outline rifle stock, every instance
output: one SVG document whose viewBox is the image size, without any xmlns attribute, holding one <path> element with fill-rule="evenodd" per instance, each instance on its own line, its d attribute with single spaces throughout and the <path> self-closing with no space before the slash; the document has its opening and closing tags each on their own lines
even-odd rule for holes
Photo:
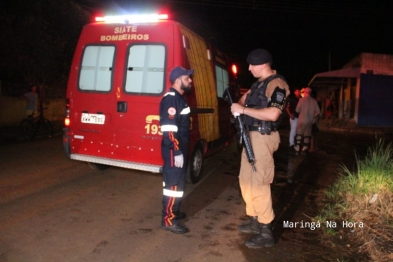
<svg viewBox="0 0 393 262">
<path fill-rule="evenodd" d="M 248 130 L 245 127 L 241 116 L 235 114 L 235 118 L 238 124 L 241 139 L 243 143 L 246 153 L 248 161 L 251 165 L 254 172 L 256 172 L 255 163 L 255 158 L 252 146 L 250 139 Z M 233 102 L 228 86 L 228 88 L 226 88 L 224 94 L 226 93 L 227 96 L 231 106 Z"/>
</svg>

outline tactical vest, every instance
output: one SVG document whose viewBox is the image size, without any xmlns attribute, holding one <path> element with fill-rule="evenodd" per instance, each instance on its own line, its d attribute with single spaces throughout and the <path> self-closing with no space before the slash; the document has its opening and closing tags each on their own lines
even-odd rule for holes
<svg viewBox="0 0 393 262">
<path fill-rule="evenodd" d="M 273 79 L 280 78 L 284 80 L 284 77 L 278 74 L 275 74 L 270 76 L 261 82 L 257 81 L 251 86 L 251 91 L 247 96 L 245 102 L 246 107 L 259 109 L 263 108 L 267 108 L 269 103 L 268 98 L 266 95 L 266 89 L 268 85 Z M 250 131 L 258 131 L 262 134 L 270 135 L 271 131 L 276 131 L 281 120 L 283 113 L 276 122 L 260 120 L 244 114 L 244 122 L 248 127 Z"/>
</svg>

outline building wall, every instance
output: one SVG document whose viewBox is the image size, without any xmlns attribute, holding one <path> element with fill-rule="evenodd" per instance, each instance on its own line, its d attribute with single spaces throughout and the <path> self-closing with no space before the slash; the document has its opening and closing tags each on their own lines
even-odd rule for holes
<svg viewBox="0 0 393 262">
<path fill-rule="evenodd" d="M 316 74 L 310 82 L 310 86 L 317 87 L 321 90 L 329 90 L 330 93 L 334 92 L 338 99 L 337 103 L 338 109 L 338 117 L 347 117 L 354 118 L 355 122 L 360 126 L 393 126 L 392 102 L 393 88 L 393 55 L 368 53 L 362 53 L 352 59 L 340 70 L 329 71 Z"/>
<path fill-rule="evenodd" d="M 393 75 L 393 56 L 391 55 L 384 54 L 362 53 L 361 55 L 362 59 L 361 66 L 361 73 L 365 74 L 372 71 L 373 74 L 378 75 Z"/>
<path fill-rule="evenodd" d="M 26 101 L 22 99 L 16 97 L 12 97 L 4 96 L 0 95 L 0 126 L 7 126 L 18 125 L 26 116 L 25 110 L 26 106 Z M 53 99 L 49 100 L 45 107 L 49 107 L 44 112 L 45 117 L 51 121 L 63 121 L 65 114 L 65 99 L 57 98 L 59 99 Z"/>
<path fill-rule="evenodd" d="M 379 75 L 365 74 L 361 74 L 360 79 L 360 90 L 359 107 L 358 122 L 357 122 L 359 126 L 393 126 L 393 107 L 391 102 L 393 95 L 393 76 Z"/>
<path fill-rule="evenodd" d="M 366 53 L 361 53 L 360 55 L 354 58 L 347 63 L 343 68 L 360 68 L 360 73 L 366 74 L 371 72 L 376 75 L 393 75 L 393 55 L 384 54 Z"/>
</svg>

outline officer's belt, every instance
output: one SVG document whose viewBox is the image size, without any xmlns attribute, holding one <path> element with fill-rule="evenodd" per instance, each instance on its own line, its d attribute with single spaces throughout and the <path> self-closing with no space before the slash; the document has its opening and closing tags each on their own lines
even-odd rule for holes
<svg viewBox="0 0 393 262">
<path fill-rule="evenodd" d="M 257 125 L 255 124 L 253 125 L 249 125 L 248 128 L 249 131 L 256 131 L 264 135 L 270 135 L 272 131 L 273 132 L 276 132 L 277 130 L 271 123 L 270 121 L 261 121 L 261 123 Z"/>
</svg>

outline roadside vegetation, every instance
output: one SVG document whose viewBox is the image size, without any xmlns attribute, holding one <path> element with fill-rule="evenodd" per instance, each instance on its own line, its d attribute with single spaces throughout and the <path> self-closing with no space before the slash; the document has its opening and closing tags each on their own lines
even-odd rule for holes
<svg viewBox="0 0 393 262">
<path fill-rule="evenodd" d="M 360 159 L 356 156 L 357 169 L 353 172 L 343 165 L 338 179 L 325 193 L 326 200 L 322 209 L 319 214 L 315 219 L 321 223 L 330 226 L 323 227 L 325 240 L 336 237 L 343 238 L 347 238 L 358 248 L 357 251 L 366 255 L 373 261 L 393 261 L 393 148 L 391 143 L 387 143 L 381 139 L 373 146 L 368 149 L 367 154 L 364 159 Z"/>
</svg>

